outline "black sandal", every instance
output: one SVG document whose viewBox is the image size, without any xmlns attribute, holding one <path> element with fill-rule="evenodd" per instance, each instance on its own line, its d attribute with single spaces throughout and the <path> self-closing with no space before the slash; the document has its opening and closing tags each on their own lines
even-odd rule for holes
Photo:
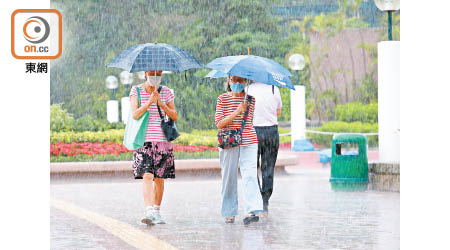
<svg viewBox="0 0 450 250">
<path fill-rule="evenodd" d="M 252 216 L 248 216 L 243 219 L 244 226 L 245 225 L 247 225 L 254 222 L 258 222 L 259 220 L 259 216 L 257 216 L 254 214 L 250 215 Z"/>
</svg>

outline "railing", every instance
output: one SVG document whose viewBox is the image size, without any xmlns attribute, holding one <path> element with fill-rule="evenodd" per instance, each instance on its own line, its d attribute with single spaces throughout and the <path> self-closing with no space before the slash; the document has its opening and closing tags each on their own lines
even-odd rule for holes
<svg viewBox="0 0 450 250">
<path fill-rule="evenodd" d="M 311 133 L 321 134 L 332 135 L 342 133 L 356 133 L 354 132 L 331 132 L 321 131 L 309 130 L 305 130 L 306 132 Z M 378 133 L 357 133 L 367 136 L 371 136 L 378 135 Z M 281 136 L 290 136 L 291 134 L 291 132 L 287 133 L 285 133 L 278 135 Z"/>
</svg>

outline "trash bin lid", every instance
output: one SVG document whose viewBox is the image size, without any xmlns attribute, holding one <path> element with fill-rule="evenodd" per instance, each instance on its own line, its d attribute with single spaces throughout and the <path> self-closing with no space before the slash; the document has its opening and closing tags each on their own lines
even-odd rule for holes
<svg viewBox="0 0 450 250">
<path fill-rule="evenodd" d="M 365 135 L 357 133 L 338 133 L 340 134 L 335 134 L 333 137 L 333 142 L 367 142 L 367 139 Z"/>
</svg>

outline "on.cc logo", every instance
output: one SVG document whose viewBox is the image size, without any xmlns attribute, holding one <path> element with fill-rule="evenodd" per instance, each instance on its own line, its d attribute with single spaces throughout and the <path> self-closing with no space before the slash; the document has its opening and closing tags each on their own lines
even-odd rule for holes
<svg viewBox="0 0 450 250">
<path fill-rule="evenodd" d="M 44 18 L 38 16 L 34 16 L 29 18 L 28 18 L 23 27 L 23 31 L 25 39 L 29 42 L 35 44 L 41 43 L 45 41 L 48 37 L 50 33 L 50 27 L 48 23 Z"/>
<path fill-rule="evenodd" d="M 62 50 L 62 15 L 57 9 L 16 9 L 11 15 L 11 53 L 14 58 L 19 59 L 55 59 L 61 56 Z"/>
</svg>

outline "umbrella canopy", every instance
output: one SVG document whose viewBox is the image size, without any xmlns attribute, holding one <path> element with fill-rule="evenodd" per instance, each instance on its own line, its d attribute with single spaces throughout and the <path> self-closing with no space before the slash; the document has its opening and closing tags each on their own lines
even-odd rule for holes
<svg viewBox="0 0 450 250">
<path fill-rule="evenodd" d="M 289 77 L 293 75 L 282 66 L 276 62 L 270 59 L 252 55 L 239 55 L 237 56 L 229 56 L 217 58 L 206 65 L 206 67 L 216 70 L 228 75 L 233 75 L 272 85 L 291 89 L 295 90 L 295 89 Z"/>
<path fill-rule="evenodd" d="M 207 78 L 205 77 L 214 78 L 218 78 L 227 77 L 228 75 L 222 72 L 216 70 L 212 70 L 204 77 Z"/>
<path fill-rule="evenodd" d="M 148 43 L 144 44 L 140 44 L 127 49 L 119 53 L 108 65 L 108 67 L 120 68 L 132 72 L 148 71 L 152 70 L 165 71 L 180 72 L 194 68 L 204 68 L 197 59 L 187 52 L 176 46 L 162 43 Z"/>
</svg>

